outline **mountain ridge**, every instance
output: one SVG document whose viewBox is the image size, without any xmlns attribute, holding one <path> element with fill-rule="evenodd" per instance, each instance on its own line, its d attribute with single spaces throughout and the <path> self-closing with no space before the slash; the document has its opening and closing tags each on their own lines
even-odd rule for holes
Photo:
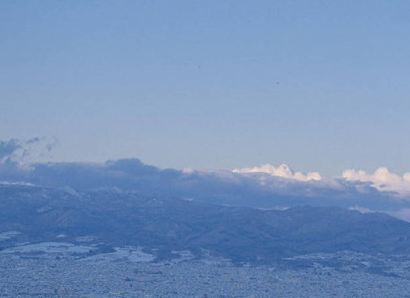
<svg viewBox="0 0 410 298">
<path fill-rule="evenodd" d="M 199 255 L 202 250 L 240 262 L 267 262 L 281 258 L 303 254 L 336 252 L 346 250 L 370 254 L 410 254 L 410 223 L 402 221 L 382 213 L 361 213 L 336 207 L 320 207 L 300 206 L 281 211 L 277 210 L 262 210 L 246 207 L 234 207 L 209 204 L 168 197 L 147 197 L 134 192 L 123 192 L 116 190 L 106 190 L 75 192 L 66 189 L 46 188 L 32 186 L 0 185 L 0 232 L 16 231 L 22 233 L 17 239 L 0 242 L 0 246 L 15 245 L 17 241 L 39 242 L 44 241 L 63 241 L 77 243 L 78 236 L 93 239 L 92 243 L 103 243 L 109 246 L 117 246 L 132 245 L 144 247 L 148 251 L 159 251 L 164 256 L 170 256 L 172 251 L 191 250 Z"/>
</svg>

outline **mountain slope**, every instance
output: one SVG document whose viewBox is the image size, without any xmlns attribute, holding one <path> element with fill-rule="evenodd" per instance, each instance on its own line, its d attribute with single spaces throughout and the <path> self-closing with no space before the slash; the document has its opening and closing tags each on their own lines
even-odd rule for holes
<svg viewBox="0 0 410 298">
<path fill-rule="evenodd" d="M 70 190 L 52 189 L 14 185 L 0 185 L 0 232 L 17 231 L 23 233 L 13 241 L 27 241 L 31 242 L 52 241 L 76 242 L 77 237 L 89 236 L 96 243 L 104 243 L 111 246 L 136 245 L 149 249 L 154 249 L 162 255 L 169 255 L 171 251 L 188 249 L 198 253 L 205 249 L 216 255 L 230 258 L 237 261 L 256 261 L 263 262 L 287 256 L 302 254 L 348 250 L 365 253 L 410 254 L 410 223 L 401 221 L 384 214 L 367 214 L 331 207 L 297 207 L 282 211 L 211 205 L 173 198 L 144 197 L 136 193 L 113 190 L 102 190 L 77 193 Z M 0 246 L 6 247 L 15 243 L 11 240 L 0 242 Z"/>
</svg>

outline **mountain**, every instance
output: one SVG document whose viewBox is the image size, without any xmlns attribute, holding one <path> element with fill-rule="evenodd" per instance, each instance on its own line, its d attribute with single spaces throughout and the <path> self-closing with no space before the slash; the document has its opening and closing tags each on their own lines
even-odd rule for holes
<svg viewBox="0 0 410 298">
<path fill-rule="evenodd" d="M 73 162 L 61 163 L 35 163 L 25 164 L 7 159 L 0 166 L 0 181 L 17 182 L 24 182 L 42 187 L 57 188 L 69 187 L 81 192 L 104 188 L 117 188 L 128 191 L 136 191 L 142 195 L 159 197 L 172 196 L 183 198 L 189 198 L 206 203 L 257 208 L 285 208 L 303 205 L 322 207 L 338 206 L 343 208 L 358 207 L 384 212 L 405 218 L 410 208 L 410 200 L 403 199 L 398 193 L 382 191 L 374 187 L 370 182 L 354 181 L 338 178 L 302 181 L 271 175 L 267 173 L 241 173 L 224 170 L 214 171 L 206 171 L 162 169 L 144 163 L 138 159 L 125 159 L 109 161 L 102 163 L 77 163 Z"/>
<path fill-rule="evenodd" d="M 20 185 L 0 185 L 0 233 L 13 231 L 20 232 L 19 236 L 1 241 L 0 247 L 14 246 L 18 242 L 31 242 L 59 241 L 77 243 L 82 239 L 97 244 L 103 243 L 106 247 L 130 245 L 140 246 L 161 258 L 172 258 L 172 251 L 189 250 L 199 255 L 205 251 L 240 262 L 269 262 L 280 258 L 303 254 L 349 250 L 369 254 L 410 254 L 410 223 L 402 221 L 381 213 L 370 213 L 366 214 L 334 207 L 295 207 L 283 211 L 275 210 L 262 210 L 245 207 L 232 207 L 208 204 L 169 197 L 148 197 L 135 192 L 123 192 L 117 189 L 104 189 L 92 191 L 76 192 L 71 189 L 46 188 Z"/>
</svg>

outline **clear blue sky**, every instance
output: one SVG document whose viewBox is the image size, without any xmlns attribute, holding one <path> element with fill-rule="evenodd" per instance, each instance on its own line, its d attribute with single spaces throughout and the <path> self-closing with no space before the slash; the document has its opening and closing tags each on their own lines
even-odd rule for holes
<svg viewBox="0 0 410 298">
<path fill-rule="evenodd" d="M 42 136 L 58 138 L 60 143 L 53 153 L 53 161 L 99 161 L 135 156 L 146 162 L 162 167 L 227 168 L 286 163 L 301 171 L 318 171 L 323 174 L 336 175 L 346 168 L 373 170 L 382 165 L 399 174 L 410 169 L 410 1 L 293 1 L 289 0 L 277 1 L 147 1 L 27 1 L 1 0 L 0 8 L 0 139 Z"/>
</svg>

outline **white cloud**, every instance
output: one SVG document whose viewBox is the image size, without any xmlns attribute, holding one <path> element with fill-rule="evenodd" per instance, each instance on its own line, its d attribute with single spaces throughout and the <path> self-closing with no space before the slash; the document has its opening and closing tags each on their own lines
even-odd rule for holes
<svg viewBox="0 0 410 298">
<path fill-rule="evenodd" d="M 322 179 L 321 175 L 317 172 L 311 172 L 304 174 L 301 172 L 294 172 L 289 166 L 285 164 L 281 164 L 280 166 L 276 167 L 269 164 L 265 164 L 260 167 L 248 168 L 238 169 L 234 169 L 233 172 L 238 173 L 266 173 L 272 176 L 274 176 L 303 181 L 315 180 L 317 181 Z"/>
<path fill-rule="evenodd" d="M 182 171 L 182 173 L 187 174 L 191 174 L 195 173 L 195 170 L 191 168 L 183 168 Z"/>
<path fill-rule="evenodd" d="M 406 173 L 402 176 L 392 173 L 390 173 L 388 169 L 384 167 L 377 169 L 373 174 L 369 174 L 364 171 L 360 170 L 349 169 L 343 172 L 343 178 L 349 181 L 354 181 L 371 182 L 373 186 L 379 190 L 390 191 L 394 191 L 398 192 L 402 194 L 406 194 L 410 193 L 410 173 Z"/>
<path fill-rule="evenodd" d="M 0 185 L 16 185 L 31 186 L 36 186 L 32 183 L 26 182 L 16 182 L 12 181 L 14 182 L 4 181 L 0 181 Z"/>
<path fill-rule="evenodd" d="M 380 191 L 394 191 L 401 195 L 406 197 L 410 195 L 410 172 L 401 176 L 390 172 L 387 168 L 381 167 L 373 173 L 366 173 L 365 171 L 361 170 L 348 169 L 343 172 L 342 177 L 344 180 L 352 182 L 366 182 L 375 188 Z M 278 167 L 268 164 L 266 164 L 259 167 L 236 169 L 233 170 L 234 173 L 263 173 L 268 174 L 273 177 L 281 177 L 304 182 L 313 181 L 318 181 L 325 182 L 326 186 L 330 188 L 338 188 L 338 184 L 340 187 L 340 179 L 332 178 L 324 178 L 317 172 L 310 172 L 305 174 L 299 171 L 295 172 L 287 164 L 282 164 Z M 266 184 L 266 177 L 260 177 L 262 186 Z M 357 183 L 356 187 L 359 191 L 363 185 Z"/>
<path fill-rule="evenodd" d="M 356 205 L 352 207 L 350 207 L 347 209 L 357 211 L 364 214 L 367 213 L 374 213 L 378 212 L 371 209 L 365 207 L 361 207 L 361 206 Z"/>
</svg>

